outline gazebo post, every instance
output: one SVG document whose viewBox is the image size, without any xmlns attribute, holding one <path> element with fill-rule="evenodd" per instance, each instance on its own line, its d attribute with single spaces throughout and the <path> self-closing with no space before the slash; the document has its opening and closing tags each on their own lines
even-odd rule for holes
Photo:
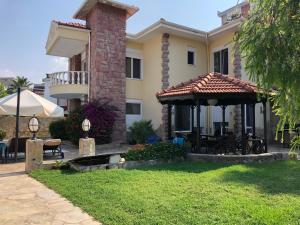
<svg viewBox="0 0 300 225">
<path fill-rule="evenodd" d="M 193 130 L 194 126 L 194 105 L 191 105 L 191 130 L 192 134 L 193 132 L 194 128 Z"/>
<path fill-rule="evenodd" d="M 256 104 L 254 102 L 252 105 L 253 110 L 252 111 L 252 119 L 253 117 L 252 126 L 252 130 L 253 136 L 255 139 L 256 135 L 256 129 L 255 124 L 256 120 L 255 115 L 255 108 Z"/>
<path fill-rule="evenodd" d="M 268 146 L 267 141 L 268 143 L 267 136 L 267 117 L 266 110 L 267 112 L 266 107 L 266 100 L 264 100 L 263 103 L 263 111 L 264 127 L 264 138 L 265 150 L 266 154 L 268 151 Z"/>
<path fill-rule="evenodd" d="M 201 110 L 200 105 L 200 101 L 198 98 L 196 102 L 197 102 L 197 132 L 196 139 L 197 151 L 201 150 L 200 149 L 200 116 Z"/>
<path fill-rule="evenodd" d="M 171 119 L 172 113 L 171 114 L 172 109 L 172 105 L 170 104 L 168 104 L 167 111 L 168 117 L 167 121 L 168 119 L 167 130 L 168 128 L 167 132 L 167 136 L 168 140 L 171 140 L 172 132 L 172 123 Z"/>
<path fill-rule="evenodd" d="M 226 107 L 228 106 L 224 105 L 222 107 L 222 135 L 225 135 L 225 128 L 226 130 L 225 125 L 225 119 Z"/>
<path fill-rule="evenodd" d="M 241 129 L 242 145 L 242 154 L 245 155 L 246 153 L 245 151 L 246 149 L 245 131 L 245 105 L 243 104 L 241 104 L 241 127 L 242 131 Z"/>
</svg>

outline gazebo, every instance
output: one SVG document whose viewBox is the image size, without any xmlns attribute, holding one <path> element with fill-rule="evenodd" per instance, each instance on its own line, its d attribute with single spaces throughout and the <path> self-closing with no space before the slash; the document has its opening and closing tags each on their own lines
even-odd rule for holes
<svg viewBox="0 0 300 225">
<path fill-rule="evenodd" d="M 263 96 L 257 97 L 261 92 L 255 84 L 245 81 L 239 79 L 229 75 L 223 75 L 215 72 L 199 76 L 194 79 L 166 89 L 156 94 L 156 96 L 160 103 L 164 105 L 168 105 L 168 123 L 167 136 L 170 141 L 171 137 L 172 127 L 171 111 L 173 105 L 190 105 L 193 111 L 195 107 L 197 111 L 196 115 L 196 147 L 200 149 L 200 121 L 201 105 L 206 106 L 210 105 L 213 106 L 221 106 L 222 110 L 222 130 L 225 131 L 225 114 L 226 106 L 233 105 L 241 105 L 241 136 L 243 141 L 246 137 L 245 126 L 245 104 L 252 104 L 254 109 L 257 102 L 258 103 L 263 103 L 264 141 L 265 152 L 267 152 L 267 130 L 266 107 L 267 98 Z M 252 133 L 254 137 L 256 136 L 255 125 L 255 110 L 252 110 L 253 112 L 253 122 L 252 126 L 253 128 Z M 246 142 L 244 140 L 242 145 L 243 153 L 245 155 Z M 194 113 L 192 113 L 192 122 L 194 121 Z"/>
</svg>

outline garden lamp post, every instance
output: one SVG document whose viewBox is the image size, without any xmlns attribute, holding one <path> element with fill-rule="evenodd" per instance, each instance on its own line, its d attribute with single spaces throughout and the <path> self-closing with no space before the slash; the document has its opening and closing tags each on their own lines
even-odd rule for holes
<svg viewBox="0 0 300 225">
<path fill-rule="evenodd" d="M 39 130 L 40 127 L 38 118 L 34 115 L 32 115 L 34 116 L 30 118 L 28 125 L 29 131 L 33 134 L 32 139 L 33 140 L 37 139 L 36 138 L 36 134 Z"/>
<path fill-rule="evenodd" d="M 82 129 L 85 133 L 85 138 L 88 139 L 88 133 L 91 127 L 91 124 L 89 120 L 87 119 L 85 119 L 82 123 Z"/>
</svg>

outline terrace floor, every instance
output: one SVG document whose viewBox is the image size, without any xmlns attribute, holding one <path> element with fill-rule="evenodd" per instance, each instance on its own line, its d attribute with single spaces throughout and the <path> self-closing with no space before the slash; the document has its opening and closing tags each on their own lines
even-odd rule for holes
<svg viewBox="0 0 300 225">
<path fill-rule="evenodd" d="M 38 225 L 65 225 L 69 224 L 90 225 L 99 225 L 100 223 L 96 221 L 90 216 L 61 196 L 27 175 L 24 170 L 24 163 L 15 163 L 11 164 L 0 164 L 0 220 L 2 225 L 10 225 L 21 224 L 27 225 L 31 224 Z"/>
</svg>

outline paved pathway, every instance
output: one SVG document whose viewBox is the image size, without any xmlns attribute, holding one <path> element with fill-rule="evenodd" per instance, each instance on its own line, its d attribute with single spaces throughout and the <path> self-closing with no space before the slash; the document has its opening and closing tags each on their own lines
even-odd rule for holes
<svg viewBox="0 0 300 225">
<path fill-rule="evenodd" d="M 47 187 L 26 175 L 24 171 L 24 163 L 18 163 L 14 164 L 0 164 L 0 225 L 72 225 L 97 225 L 101 224 L 97 222 L 87 214 L 83 212 L 80 208 L 76 207 L 64 198 L 47 188 Z"/>
</svg>

